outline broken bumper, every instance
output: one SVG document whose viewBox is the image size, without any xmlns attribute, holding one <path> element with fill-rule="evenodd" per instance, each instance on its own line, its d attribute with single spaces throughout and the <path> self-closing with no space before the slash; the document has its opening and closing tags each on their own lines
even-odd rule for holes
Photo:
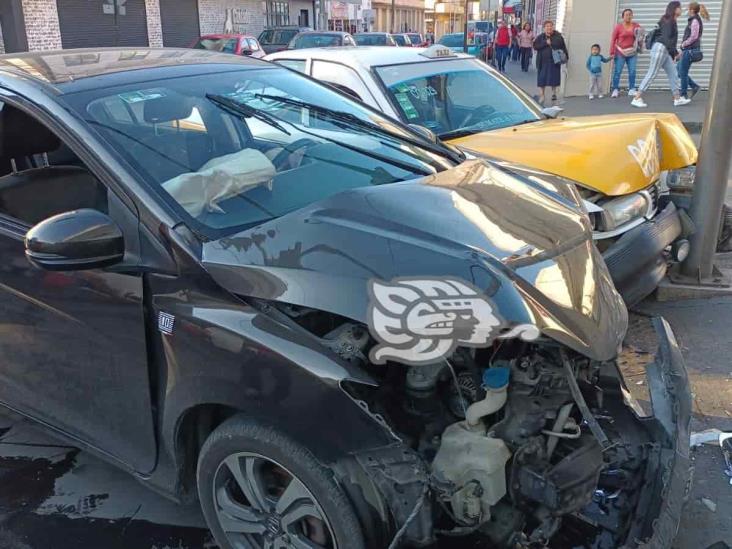
<svg viewBox="0 0 732 549">
<path fill-rule="evenodd" d="M 682 235 L 682 223 L 676 206 L 670 202 L 653 218 L 630 230 L 622 236 L 604 252 L 603 256 L 616 287 L 626 303 L 631 306 L 653 292 L 665 275 L 667 268 L 667 261 L 663 251 Z"/>
<path fill-rule="evenodd" d="M 654 318 L 653 322 L 659 342 L 659 349 L 655 361 L 647 366 L 647 379 L 654 417 L 644 419 L 649 431 L 655 438 L 651 448 L 646 471 L 643 493 L 638 503 L 631 528 L 623 548 L 659 549 L 671 547 L 677 532 L 683 504 L 689 489 L 691 475 L 689 450 L 691 407 L 691 396 L 686 369 L 679 347 L 668 323 L 663 318 Z"/>
</svg>

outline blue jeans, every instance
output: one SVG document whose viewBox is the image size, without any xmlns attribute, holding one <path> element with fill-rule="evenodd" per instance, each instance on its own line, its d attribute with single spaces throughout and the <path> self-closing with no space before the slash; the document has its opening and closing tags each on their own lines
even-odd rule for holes
<svg viewBox="0 0 732 549">
<path fill-rule="evenodd" d="M 628 69 L 629 85 L 629 89 L 636 89 L 636 78 L 637 56 L 626 57 L 616 53 L 614 60 L 614 68 L 612 84 L 612 90 L 618 90 L 620 85 L 620 80 L 624 66 L 627 65 Z"/>
<path fill-rule="evenodd" d="M 691 57 L 694 50 L 683 50 L 681 58 L 677 65 L 678 69 L 678 73 L 680 80 L 680 96 L 687 97 L 687 93 L 690 86 L 692 89 L 699 88 L 699 85 L 690 77 L 689 72 L 692 62 Z"/>
<path fill-rule="evenodd" d="M 498 67 L 499 72 L 505 72 L 506 61 L 509 53 L 509 46 L 496 46 L 496 56 Z"/>
</svg>

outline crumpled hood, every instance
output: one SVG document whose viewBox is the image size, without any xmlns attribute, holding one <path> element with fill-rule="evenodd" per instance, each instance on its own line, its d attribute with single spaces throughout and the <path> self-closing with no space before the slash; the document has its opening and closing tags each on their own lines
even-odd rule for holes
<svg viewBox="0 0 732 549">
<path fill-rule="evenodd" d="M 454 145 L 499 159 L 512 161 L 568 178 L 586 187 L 610 196 L 624 195 L 641 190 L 654 182 L 662 171 L 682 168 L 697 163 L 697 149 L 686 129 L 676 115 L 671 113 L 592 116 L 554 119 L 471 135 L 450 141 Z"/>
<path fill-rule="evenodd" d="M 203 265 L 218 283 L 233 293 L 325 310 L 366 324 L 369 301 L 368 282 L 373 279 L 388 281 L 398 277 L 450 277 L 465 280 L 484 290 L 503 319 L 510 324 L 535 324 L 542 333 L 592 358 L 606 361 L 614 356 L 624 336 L 627 323 L 627 312 L 591 239 L 591 229 L 573 186 L 514 175 L 477 159 L 435 175 L 408 182 L 345 191 L 247 231 L 203 245 Z"/>
</svg>

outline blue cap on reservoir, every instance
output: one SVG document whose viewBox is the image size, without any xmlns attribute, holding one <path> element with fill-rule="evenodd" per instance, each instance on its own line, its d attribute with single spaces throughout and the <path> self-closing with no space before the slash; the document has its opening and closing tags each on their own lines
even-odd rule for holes
<svg viewBox="0 0 732 549">
<path fill-rule="evenodd" d="M 500 389 L 508 386 L 510 370 L 508 367 L 495 367 L 486 369 L 483 374 L 483 384 L 486 389 Z"/>
</svg>

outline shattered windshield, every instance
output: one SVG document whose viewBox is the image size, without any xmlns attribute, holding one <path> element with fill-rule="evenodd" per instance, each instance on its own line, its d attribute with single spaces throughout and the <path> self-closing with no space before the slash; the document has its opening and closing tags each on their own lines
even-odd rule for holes
<svg viewBox="0 0 732 549">
<path fill-rule="evenodd" d="M 139 175 L 203 227 L 221 234 L 270 220 L 336 193 L 353 188 L 397 182 L 436 173 L 454 165 L 448 150 L 423 141 L 419 137 L 351 100 L 286 69 L 265 67 L 219 73 L 166 79 L 66 95 L 66 99 Z"/>
<path fill-rule="evenodd" d="M 471 59 L 454 59 L 376 67 L 376 73 L 382 81 L 392 102 L 405 122 L 424 126 L 435 132 L 439 137 L 447 139 L 511 126 L 541 119 L 541 114 L 523 93 L 506 80 L 493 74 L 479 61 Z"/>
</svg>

